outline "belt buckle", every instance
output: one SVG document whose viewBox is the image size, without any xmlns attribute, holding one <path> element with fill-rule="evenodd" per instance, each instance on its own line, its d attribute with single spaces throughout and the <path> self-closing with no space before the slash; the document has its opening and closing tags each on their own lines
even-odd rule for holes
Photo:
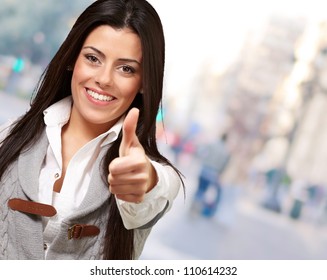
<svg viewBox="0 0 327 280">
<path fill-rule="evenodd" d="M 83 227 L 80 225 L 76 224 L 74 225 L 70 227 L 69 226 L 68 233 L 68 239 L 73 239 L 71 238 L 80 239 L 81 237 L 81 235 Z M 75 237 L 76 232 L 77 229 L 81 229 L 80 230 L 77 237 L 76 235 Z"/>
</svg>

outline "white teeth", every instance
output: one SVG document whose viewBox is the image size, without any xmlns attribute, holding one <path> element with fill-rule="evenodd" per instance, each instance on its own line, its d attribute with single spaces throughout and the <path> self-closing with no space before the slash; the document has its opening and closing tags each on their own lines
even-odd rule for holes
<svg viewBox="0 0 327 280">
<path fill-rule="evenodd" d="M 113 100 L 115 98 L 108 96 L 99 94 L 93 91 L 88 89 L 87 92 L 87 94 L 91 96 L 93 98 L 100 101 L 104 101 L 108 102 Z"/>
</svg>

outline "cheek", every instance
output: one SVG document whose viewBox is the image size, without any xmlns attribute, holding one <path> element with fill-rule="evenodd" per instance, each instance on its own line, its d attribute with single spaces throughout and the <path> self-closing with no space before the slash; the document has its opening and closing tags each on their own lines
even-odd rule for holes
<svg viewBox="0 0 327 280">
<path fill-rule="evenodd" d="M 76 64 L 73 71 L 73 73 L 71 83 L 72 89 L 78 82 L 80 74 L 79 72 L 79 68 Z"/>
<path fill-rule="evenodd" d="M 127 99 L 134 99 L 140 88 L 141 83 L 140 82 L 137 78 L 137 80 L 129 81 L 131 80 L 127 81 L 126 80 L 120 84 L 120 91 L 123 96 Z"/>
<path fill-rule="evenodd" d="M 76 62 L 76 64 L 74 68 L 71 83 L 72 94 L 74 94 L 74 91 L 77 90 L 78 86 L 84 81 L 87 79 L 87 75 L 85 70 L 82 66 L 81 68 Z"/>
<path fill-rule="evenodd" d="M 77 60 L 74 67 L 73 72 L 72 78 L 77 81 L 78 80 L 84 75 L 83 72 L 84 72 L 83 68 L 79 62 L 79 60 Z"/>
</svg>

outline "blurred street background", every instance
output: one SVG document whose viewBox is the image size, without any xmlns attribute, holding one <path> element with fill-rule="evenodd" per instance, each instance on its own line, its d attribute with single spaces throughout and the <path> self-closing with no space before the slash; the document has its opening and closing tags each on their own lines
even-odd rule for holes
<svg viewBox="0 0 327 280">
<path fill-rule="evenodd" d="M 158 140 L 160 149 L 180 170 L 185 176 L 185 197 L 182 189 L 171 211 L 155 226 L 142 255 L 144 259 L 327 259 L 327 114 L 327 16 L 324 2 L 316 0 L 293 1 L 289 0 L 280 1 L 236 0 L 226 1 L 204 0 L 181 0 L 171 1 L 149 0 L 161 16 L 166 36 L 167 51 L 163 109 L 158 116 Z M 27 110 L 37 81 L 79 14 L 93 1 L 79 0 L 58 2 L 54 0 L 36 1 L 0 0 L 0 125 L 22 114 Z M 204 197 L 206 207 L 213 204 L 214 197 L 219 193 L 217 208 L 212 213 L 196 204 L 194 199 L 197 195 L 201 173 L 213 154 L 204 152 L 209 143 L 218 143 L 224 134 L 228 135 L 225 145 L 230 157 L 217 178 L 219 190 L 210 185 Z"/>
</svg>

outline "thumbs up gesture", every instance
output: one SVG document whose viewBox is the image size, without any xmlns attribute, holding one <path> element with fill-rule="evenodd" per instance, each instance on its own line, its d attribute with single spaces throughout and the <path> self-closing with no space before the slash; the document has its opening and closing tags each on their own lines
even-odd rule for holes
<svg viewBox="0 0 327 280">
<path fill-rule="evenodd" d="M 154 187 L 157 181 L 157 174 L 138 139 L 136 132 L 137 125 L 139 114 L 139 109 L 134 108 L 129 111 L 123 123 L 123 135 L 121 144 L 119 150 L 119 157 L 114 159 L 109 166 L 108 182 L 111 193 L 116 195 L 117 198 L 129 202 L 139 203 L 143 201 L 144 195 Z"/>
</svg>

